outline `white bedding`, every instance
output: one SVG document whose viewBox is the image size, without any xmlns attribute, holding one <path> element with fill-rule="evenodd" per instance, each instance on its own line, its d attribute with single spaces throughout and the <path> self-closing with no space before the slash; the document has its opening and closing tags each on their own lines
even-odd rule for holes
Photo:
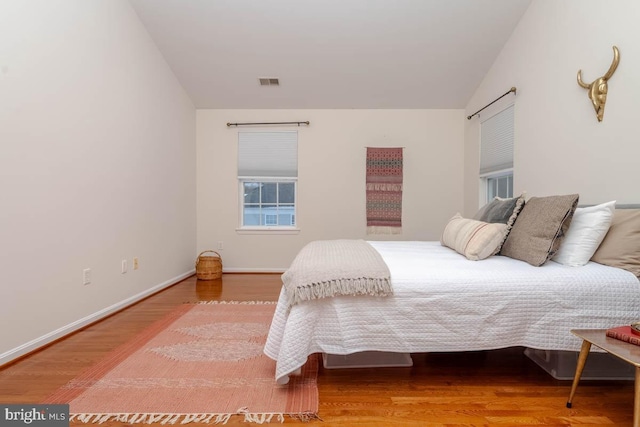
<svg viewBox="0 0 640 427">
<path fill-rule="evenodd" d="M 580 341 L 569 332 L 575 328 L 605 328 L 627 324 L 640 319 L 640 282 L 631 272 L 591 262 L 582 267 L 569 267 L 553 262 L 537 267 L 504 256 L 496 256 L 480 261 L 470 261 L 458 253 L 435 242 L 371 241 L 371 245 L 382 255 L 390 270 L 394 294 L 388 297 L 344 296 L 302 302 L 289 309 L 285 295 L 281 293 L 264 350 L 265 354 L 276 361 L 276 381 L 286 384 L 289 375 L 299 369 L 313 353 L 347 354 L 370 350 L 404 352 L 436 352 L 482 350 L 519 346 L 550 350 L 580 350 Z"/>
</svg>

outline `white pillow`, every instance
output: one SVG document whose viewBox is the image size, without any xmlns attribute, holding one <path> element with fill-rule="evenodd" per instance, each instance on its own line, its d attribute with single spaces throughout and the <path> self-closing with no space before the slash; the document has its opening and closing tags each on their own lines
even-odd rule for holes
<svg viewBox="0 0 640 427">
<path fill-rule="evenodd" d="M 500 223 L 489 223 L 476 220 L 463 218 L 458 212 L 446 225 L 441 238 L 441 244 L 450 248 L 463 255 L 470 260 L 482 260 L 497 253 L 507 231 L 507 225 Z"/>
<path fill-rule="evenodd" d="M 577 208 L 566 234 L 556 254 L 552 259 L 557 262 L 569 266 L 581 266 L 587 264 L 603 240 L 609 229 L 612 221 L 616 201 L 612 201 L 595 206 L 583 208 Z"/>
</svg>

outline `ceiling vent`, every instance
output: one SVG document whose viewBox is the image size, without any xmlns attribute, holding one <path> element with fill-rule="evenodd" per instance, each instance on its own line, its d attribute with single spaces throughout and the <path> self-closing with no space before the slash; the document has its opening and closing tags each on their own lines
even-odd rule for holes
<svg viewBox="0 0 640 427">
<path fill-rule="evenodd" d="M 259 78 L 260 85 L 263 86 L 279 86 L 279 79 L 277 78 Z"/>
</svg>

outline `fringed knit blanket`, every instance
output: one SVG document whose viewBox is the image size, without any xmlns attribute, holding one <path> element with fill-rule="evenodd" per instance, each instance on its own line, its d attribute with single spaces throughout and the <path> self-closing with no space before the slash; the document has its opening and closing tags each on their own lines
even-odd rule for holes
<svg viewBox="0 0 640 427">
<path fill-rule="evenodd" d="M 303 301 L 341 295 L 362 295 L 385 296 L 392 294 L 392 288 L 389 269 L 378 252 L 364 240 L 326 240 L 312 242 L 306 245 L 295 258 L 291 266 L 282 276 L 283 284 L 288 295 L 290 305 Z"/>
</svg>

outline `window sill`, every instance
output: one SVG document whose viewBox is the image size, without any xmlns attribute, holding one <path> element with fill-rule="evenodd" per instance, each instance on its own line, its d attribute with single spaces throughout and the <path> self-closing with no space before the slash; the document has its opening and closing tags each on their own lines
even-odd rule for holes
<svg viewBox="0 0 640 427">
<path fill-rule="evenodd" d="M 290 235 L 299 234 L 300 230 L 299 228 L 289 227 L 245 227 L 241 228 L 236 229 L 237 234 L 246 235 L 274 234 L 285 235 Z"/>
</svg>

